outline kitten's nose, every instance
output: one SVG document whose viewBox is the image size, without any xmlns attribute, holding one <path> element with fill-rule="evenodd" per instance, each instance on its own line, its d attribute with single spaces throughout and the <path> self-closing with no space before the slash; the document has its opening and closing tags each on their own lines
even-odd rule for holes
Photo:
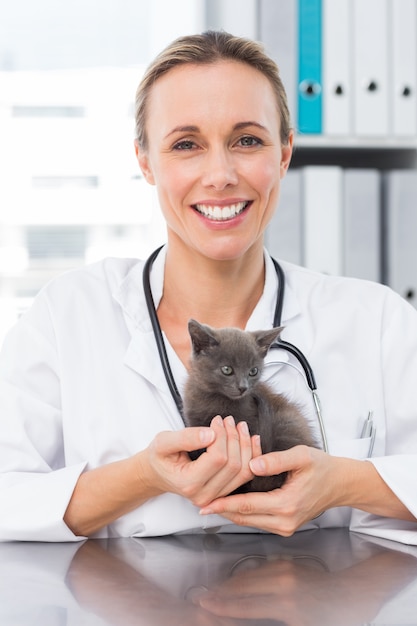
<svg viewBox="0 0 417 626">
<path fill-rule="evenodd" d="M 240 393 L 243 395 L 247 390 L 248 389 L 248 385 L 246 384 L 240 384 L 238 388 Z"/>
</svg>

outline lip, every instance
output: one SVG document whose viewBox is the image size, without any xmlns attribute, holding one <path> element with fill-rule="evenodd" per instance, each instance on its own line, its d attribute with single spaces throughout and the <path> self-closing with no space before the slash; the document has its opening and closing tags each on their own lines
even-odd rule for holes
<svg viewBox="0 0 417 626">
<path fill-rule="evenodd" d="M 210 201 L 198 202 L 192 205 L 193 210 L 204 219 L 214 224 L 226 224 L 232 222 L 234 222 L 241 217 L 252 203 L 252 201 L 248 200 L 232 199 L 234 200 L 222 201 Z"/>
</svg>

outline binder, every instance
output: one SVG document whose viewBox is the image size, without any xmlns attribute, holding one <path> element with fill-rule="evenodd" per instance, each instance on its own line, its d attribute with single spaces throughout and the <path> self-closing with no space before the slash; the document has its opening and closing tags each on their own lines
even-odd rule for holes
<svg viewBox="0 0 417 626">
<path fill-rule="evenodd" d="M 291 120 L 294 125 L 297 119 L 298 64 L 298 19 L 297 0 L 259 0 L 259 33 L 260 39 L 264 44 L 266 50 L 278 65 L 280 75 L 286 91 Z"/>
<path fill-rule="evenodd" d="M 388 0 L 353 0 L 353 63 L 354 105 L 354 134 L 361 136 L 380 136 L 387 135 L 389 131 L 388 100 Z"/>
<path fill-rule="evenodd" d="M 392 75 L 389 87 L 390 101 L 392 112 L 392 133 L 396 136 L 411 136 L 417 134 L 417 5 L 416 0 L 390 0 L 390 14 L 392 26 Z"/>
<path fill-rule="evenodd" d="M 322 80 L 321 47 L 322 27 L 321 0 L 298 0 L 298 21 L 299 25 L 298 46 L 298 131 L 302 133 L 320 134 L 322 130 Z"/>
<path fill-rule="evenodd" d="M 344 243 L 343 258 L 343 275 L 370 280 L 377 282 L 381 281 L 381 226 L 380 203 L 380 174 L 378 170 L 349 168 L 344 170 L 343 191 L 343 239 Z"/>
<path fill-rule="evenodd" d="M 322 54 L 323 76 L 323 133 L 332 136 L 345 136 L 351 133 L 351 117 L 352 97 L 351 74 L 351 50 L 353 37 L 351 19 L 351 5 L 350 0 L 323 0 L 323 39 Z"/>
<path fill-rule="evenodd" d="M 308 268 L 332 275 L 341 275 L 343 271 L 343 245 L 342 238 L 343 200 L 342 193 L 343 169 L 337 166 L 307 166 L 302 169 L 302 200 L 304 216 L 304 265 Z"/>
<path fill-rule="evenodd" d="M 386 173 L 386 202 L 385 206 L 387 269 L 387 281 L 390 286 L 417 308 L 417 212 L 416 208 L 417 190 L 417 172 L 413 170 L 393 170 Z"/>
<path fill-rule="evenodd" d="M 265 245 L 272 256 L 300 265 L 303 263 L 303 222 L 301 188 L 301 169 L 290 169 L 281 183 L 281 189 L 279 202 L 273 217 L 266 230 Z"/>
</svg>

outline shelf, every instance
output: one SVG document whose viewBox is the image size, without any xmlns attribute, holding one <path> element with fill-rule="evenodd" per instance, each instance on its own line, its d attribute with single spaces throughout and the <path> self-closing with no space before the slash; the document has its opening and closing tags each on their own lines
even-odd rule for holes
<svg viewBox="0 0 417 626">
<path fill-rule="evenodd" d="M 291 168 L 302 167 L 309 165 L 337 165 L 342 167 L 375 168 L 382 170 L 399 169 L 417 168 L 417 139 L 379 138 L 357 138 L 353 137 L 341 138 L 332 138 L 314 135 L 308 137 L 297 135 L 295 139 Z"/>
<path fill-rule="evenodd" d="M 294 142 L 296 146 L 304 148 L 314 148 L 361 149 L 384 150 L 396 149 L 405 150 L 403 149 L 417 150 L 417 137 L 373 137 L 341 136 L 315 135 L 296 134 Z"/>
</svg>

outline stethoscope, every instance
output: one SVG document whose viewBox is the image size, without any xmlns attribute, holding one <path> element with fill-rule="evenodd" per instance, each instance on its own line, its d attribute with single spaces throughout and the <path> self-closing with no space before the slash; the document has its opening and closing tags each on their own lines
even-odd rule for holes
<svg viewBox="0 0 417 626">
<path fill-rule="evenodd" d="M 168 357 L 151 290 L 150 279 L 151 268 L 163 245 L 151 253 L 145 264 L 143 270 L 143 286 L 145 298 L 152 327 L 161 363 L 170 392 L 180 414 L 183 418 L 183 403 L 173 375 Z M 317 392 L 317 386 L 312 368 L 304 354 L 294 345 L 279 338 L 271 345 L 270 349 L 281 349 L 285 350 L 294 356 L 303 369 L 308 387 L 312 395 L 321 435 L 323 450 L 328 453 L 328 444 L 322 414 L 320 402 Z M 281 322 L 285 290 L 285 277 L 283 269 L 276 260 L 272 259 L 278 279 L 278 290 L 273 322 L 273 327 L 279 327 Z"/>
</svg>

